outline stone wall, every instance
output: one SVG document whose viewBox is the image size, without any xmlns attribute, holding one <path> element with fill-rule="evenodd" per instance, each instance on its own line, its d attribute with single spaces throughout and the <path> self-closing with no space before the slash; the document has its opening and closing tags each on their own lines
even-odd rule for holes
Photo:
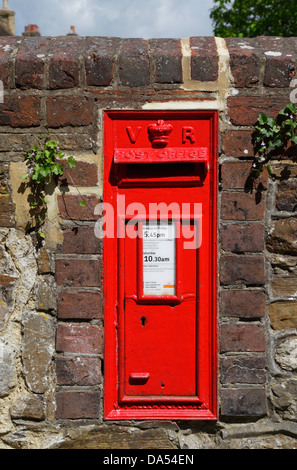
<svg viewBox="0 0 297 470">
<path fill-rule="evenodd" d="M 259 112 L 267 112 L 272 117 L 292 99 L 297 47 L 297 39 L 260 37 L 253 39 L 198 37 L 182 39 L 131 39 L 88 37 L 29 38 L 0 37 L 0 77 L 4 86 L 4 102 L 0 104 L 0 237 L 0 448 L 7 448 L 268 448 L 297 448 L 297 317 L 296 156 L 275 156 L 272 178 L 265 172 L 252 188 L 248 177 L 254 153 L 251 140 L 252 131 Z M 219 282 L 219 420 L 213 423 L 199 422 L 132 422 L 107 423 L 103 420 L 104 366 L 104 316 L 102 286 L 102 243 L 94 235 L 95 207 L 102 198 L 102 110 L 112 108 L 159 109 L 218 109 L 220 113 L 219 134 Z M 74 155 L 78 163 L 57 187 L 49 188 L 49 206 L 46 243 L 38 252 L 26 230 L 30 215 L 27 192 L 21 185 L 24 168 L 24 153 L 34 145 L 38 135 L 48 131 L 67 155 Z M 87 204 L 83 209 L 79 204 L 82 196 Z"/>
</svg>

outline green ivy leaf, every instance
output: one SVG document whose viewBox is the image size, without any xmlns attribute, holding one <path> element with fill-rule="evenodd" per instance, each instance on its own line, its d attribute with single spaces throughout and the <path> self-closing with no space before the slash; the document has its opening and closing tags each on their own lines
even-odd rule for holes
<svg viewBox="0 0 297 470">
<path fill-rule="evenodd" d="M 87 206 L 86 205 L 86 201 L 84 199 L 82 202 L 81 200 L 79 204 L 83 207 Z"/>
<path fill-rule="evenodd" d="M 74 156 L 70 156 L 70 158 L 69 156 L 67 160 L 69 167 L 70 165 L 70 168 L 76 167 L 76 162 L 73 157 Z"/>
</svg>

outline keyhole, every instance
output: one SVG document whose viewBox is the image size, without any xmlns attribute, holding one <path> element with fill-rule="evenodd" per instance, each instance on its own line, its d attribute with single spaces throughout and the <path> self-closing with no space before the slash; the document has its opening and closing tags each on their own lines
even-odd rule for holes
<svg viewBox="0 0 297 470">
<path fill-rule="evenodd" d="M 164 388 L 165 384 L 162 382 L 160 382 L 161 387 Z"/>
<path fill-rule="evenodd" d="M 146 323 L 146 319 L 143 315 L 143 317 L 141 317 L 141 323 L 143 327 L 144 327 Z"/>
</svg>

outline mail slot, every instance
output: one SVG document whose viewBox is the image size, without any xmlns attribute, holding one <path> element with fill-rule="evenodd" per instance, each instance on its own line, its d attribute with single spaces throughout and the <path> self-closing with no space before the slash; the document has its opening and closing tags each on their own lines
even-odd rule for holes
<svg viewBox="0 0 297 470">
<path fill-rule="evenodd" d="M 104 243 L 105 346 L 104 367 L 104 415 L 106 420 L 137 419 L 184 419 L 217 420 L 217 331 L 216 327 L 217 281 L 217 110 L 189 111 L 107 110 L 104 114 L 104 188 L 101 226 Z"/>
</svg>

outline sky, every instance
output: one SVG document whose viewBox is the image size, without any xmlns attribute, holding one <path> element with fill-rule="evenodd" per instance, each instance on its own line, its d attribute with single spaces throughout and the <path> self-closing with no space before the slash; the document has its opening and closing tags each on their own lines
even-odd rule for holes
<svg viewBox="0 0 297 470">
<path fill-rule="evenodd" d="M 213 36 L 212 24 L 209 15 L 214 0 L 9 0 L 10 9 L 15 10 L 16 35 L 21 35 L 27 24 L 34 24 L 38 25 L 42 36 L 55 36 L 64 35 L 70 32 L 70 26 L 75 26 L 76 32 L 81 36 L 105 36 L 151 38 L 178 38 L 196 36 Z"/>
</svg>

